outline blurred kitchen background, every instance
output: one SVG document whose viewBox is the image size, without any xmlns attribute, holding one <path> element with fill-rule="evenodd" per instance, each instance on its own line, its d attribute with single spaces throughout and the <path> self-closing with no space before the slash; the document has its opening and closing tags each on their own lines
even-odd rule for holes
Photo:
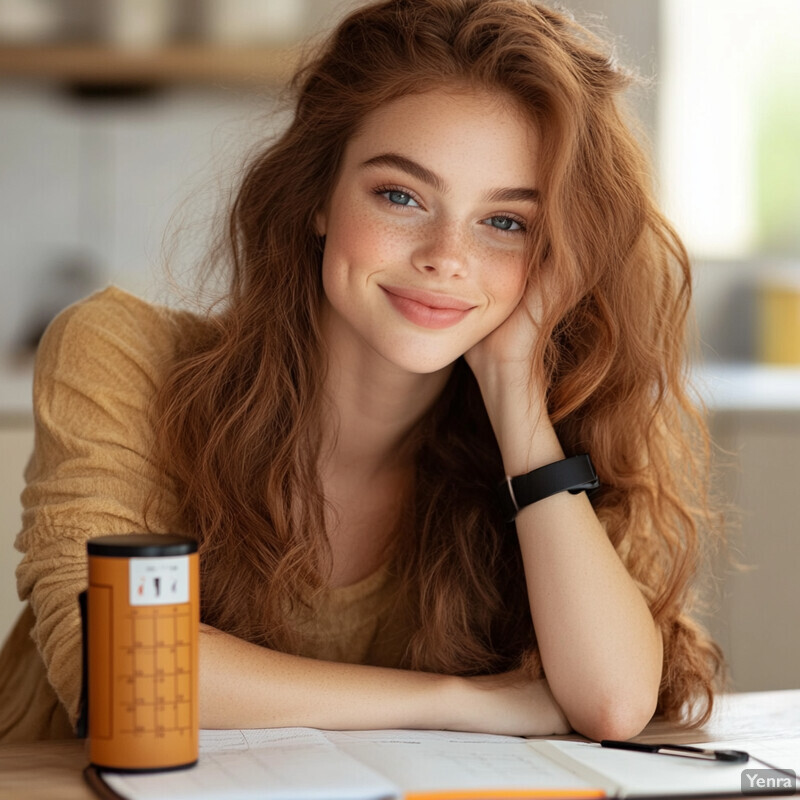
<svg viewBox="0 0 800 800">
<path fill-rule="evenodd" d="M 152 300 L 179 302 L 181 280 L 187 283 L 246 154 L 284 124 L 278 95 L 302 45 L 358 3 L 335 0 L 0 0 L 0 483 L 0 639 L 20 610 L 13 579 L 23 467 L 33 444 L 30 389 L 32 356 L 41 330 L 60 308 L 111 282 Z M 748 570 L 734 570 L 718 555 L 718 581 L 708 588 L 709 622 L 729 658 L 734 689 L 800 688 L 800 642 L 795 621 L 800 604 L 797 467 L 800 450 L 800 1 L 790 0 L 564 0 L 578 20 L 614 39 L 619 59 L 647 79 L 629 93 L 657 168 L 659 196 L 693 256 L 700 357 L 693 370 L 699 399 L 706 403 L 720 458 L 718 492 L 733 507 L 730 551 Z"/>
</svg>

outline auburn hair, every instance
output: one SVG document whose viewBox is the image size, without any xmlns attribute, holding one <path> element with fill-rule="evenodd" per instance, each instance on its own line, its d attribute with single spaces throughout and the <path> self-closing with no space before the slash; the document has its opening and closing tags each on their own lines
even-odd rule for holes
<svg viewBox="0 0 800 800">
<path fill-rule="evenodd" d="M 388 0 L 357 9 L 305 60 L 293 79 L 294 114 L 286 130 L 248 164 L 230 210 L 222 255 L 231 275 L 225 299 L 185 335 L 156 399 L 156 460 L 174 482 L 181 525 L 201 543 L 203 621 L 255 643 L 291 651 L 293 639 L 284 619 L 287 606 L 324 587 L 331 561 L 324 520 L 325 501 L 317 471 L 326 356 L 319 323 L 323 242 L 315 230 L 315 217 L 331 195 L 345 147 L 369 113 L 396 98 L 445 86 L 487 89 L 511 97 L 538 132 L 541 200 L 529 234 L 529 281 L 545 268 L 557 275 L 530 363 L 547 377 L 549 412 L 566 455 L 590 452 L 602 484 L 591 500 L 617 552 L 643 593 L 665 640 L 659 712 L 700 724 L 709 716 L 722 657 L 718 648 L 689 615 L 703 543 L 717 527 L 706 490 L 709 446 L 705 425 L 687 390 L 685 363 L 686 322 L 690 299 L 690 269 L 686 250 L 653 201 L 650 167 L 619 99 L 632 78 L 615 64 L 604 44 L 564 14 L 527 0 Z M 397 612 L 407 620 L 409 636 L 401 667 L 465 675 L 487 674 L 524 666 L 541 675 L 518 543 L 498 513 L 493 497 L 503 464 L 476 382 L 460 358 L 440 399 L 409 437 L 416 473 L 397 529 L 391 563 L 398 578 Z"/>
</svg>

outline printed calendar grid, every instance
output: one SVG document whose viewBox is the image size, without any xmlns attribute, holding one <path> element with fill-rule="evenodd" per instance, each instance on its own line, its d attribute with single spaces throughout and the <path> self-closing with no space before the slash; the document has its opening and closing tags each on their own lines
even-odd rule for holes
<svg viewBox="0 0 800 800">
<path fill-rule="evenodd" d="M 118 647 L 121 660 L 119 703 L 124 722 L 122 732 L 135 735 L 154 734 L 160 738 L 171 732 L 188 736 L 192 730 L 191 683 L 193 678 L 191 664 L 190 610 L 184 606 L 151 606 L 132 608 L 127 616 L 129 624 L 129 640 Z"/>
</svg>

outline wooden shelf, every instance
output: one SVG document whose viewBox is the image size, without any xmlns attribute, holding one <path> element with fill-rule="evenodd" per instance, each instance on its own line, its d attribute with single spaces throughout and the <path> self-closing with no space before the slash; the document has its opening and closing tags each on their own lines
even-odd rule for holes
<svg viewBox="0 0 800 800">
<path fill-rule="evenodd" d="M 297 62 L 297 51 L 290 48 L 226 48 L 188 44 L 171 46 L 154 50 L 126 50 L 101 46 L 81 45 L 0 47 L 0 81 L 20 78 L 94 85 L 184 84 L 253 86 L 281 84 L 290 77 Z"/>
</svg>

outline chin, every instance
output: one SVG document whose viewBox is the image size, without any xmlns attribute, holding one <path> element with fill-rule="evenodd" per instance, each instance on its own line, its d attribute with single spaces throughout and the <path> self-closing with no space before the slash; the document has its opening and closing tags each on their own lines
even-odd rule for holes
<svg viewBox="0 0 800 800">
<path fill-rule="evenodd" d="M 444 331 L 430 331 L 423 329 L 409 329 L 410 326 L 392 326 L 391 319 L 386 321 L 379 319 L 360 329 L 353 326 L 361 345 L 366 347 L 361 354 L 371 360 L 367 353 L 378 356 L 384 367 L 390 365 L 394 368 L 409 374 L 420 375 L 434 374 L 451 368 L 481 337 L 473 330 L 456 331 L 452 329 Z"/>
<path fill-rule="evenodd" d="M 451 368 L 458 359 L 464 354 L 460 351 L 455 353 L 437 354 L 403 353 L 383 353 L 384 357 L 393 364 L 404 371 L 412 374 L 423 375 L 435 374 Z"/>
</svg>

